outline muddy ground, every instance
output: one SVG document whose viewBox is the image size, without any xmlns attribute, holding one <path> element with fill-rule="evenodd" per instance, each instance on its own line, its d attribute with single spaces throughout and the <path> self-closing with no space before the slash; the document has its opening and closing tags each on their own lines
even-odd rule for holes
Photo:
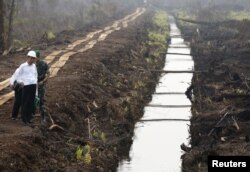
<svg viewBox="0 0 250 172">
<path fill-rule="evenodd" d="M 191 125 L 190 129 L 191 139 L 191 150 L 184 147 L 187 152 L 182 156 L 183 162 L 183 172 L 203 172 L 207 171 L 207 159 L 208 155 L 250 155 L 250 118 L 249 114 L 250 110 L 250 96 L 249 91 L 250 87 L 250 30 L 249 32 L 250 21 L 226 21 L 228 22 L 206 25 L 197 25 L 189 26 L 178 23 L 182 31 L 191 43 L 192 53 L 195 63 L 195 71 L 204 71 L 200 73 L 195 73 L 192 82 L 193 86 L 192 111 Z M 197 27 L 200 29 L 200 33 L 195 32 Z"/>
<path fill-rule="evenodd" d="M 47 117 L 47 121 L 44 125 L 40 124 L 40 117 L 34 117 L 34 125 L 24 126 L 20 120 L 12 121 L 10 117 L 13 100 L 10 101 L 1 106 L 0 115 L 0 171 L 105 171 L 115 171 L 119 160 L 124 156 L 124 152 L 128 153 L 135 122 L 143 115 L 143 107 L 151 99 L 151 95 L 155 88 L 158 76 L 154 73 L 149 72 L 152 69 L 160 69 L 164 63 L 164 57 L 155 58 L 152 63 L 148 63 L 145 57 L 153 53 L 154 48 L 149 48 L 147 41 L 147 31 L 143 28 L 150 28 L 153 13 L 147 12 L 130 23 L 128 27 L 114 32 L 108 36 L 106 40 L 98 43 L 91 49 L 83 53 L 78 53 L 72 56 L 66 64 L 59 72 L 57 76 L 49 79 L 47 86 L 46 100 Z M 9 77 L 18 65 L 26 60 L 25 51 L 20 53 L 11 54 L 6 57 L 0 57 L 1 61 L 1 81 Z M 41 51 L 44 56 L 53 50 L 61 48 L 86 33 L 66 33 L 60 36 L 60 44 L 55 43 L 53 46 L 46 47 Z M 83 149 L 83 153 L 81 157 L 76 158 L 76 152 Z M 53 127 L 51 119 L 60 127 Z M 5 89 L 1 94 L 4 94 Z"/>
</svg>

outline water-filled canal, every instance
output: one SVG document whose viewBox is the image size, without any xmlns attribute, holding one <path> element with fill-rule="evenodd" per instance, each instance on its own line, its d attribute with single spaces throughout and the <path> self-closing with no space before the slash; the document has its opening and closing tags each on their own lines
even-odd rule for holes
<svg viewBox="0 0 250 172">
<path fill-rule="evenodd" d="M 179 146 L 183 143 L 188 144 L 189 131 L 189 121 L 191 114 L 189 105 L 192 105 L 186 97 L 184 93 L 190 84 L 193 73 L 167 73 L 162 75 L 151 102 L 144 108 L 144 115 L 141 120 L 136 125 L 134 133 L 133 143 L 131 147 L 128 159 L 121 161 L 117 170 L 119 172 L 181 172 L 181 158 L 182 152 Z M 190 55 L 190 49 L 188 46 L 180 36 L 181 34 L 175 23 L 174 18 L 170 17 L 170 29 L 171 42 L 169 46 L 168 53 L 174 53 L 172 54 L 167 54 L 164 70 L 179 71 L 189 71 L 193 70 L 194 63 Z"/>
</svg>

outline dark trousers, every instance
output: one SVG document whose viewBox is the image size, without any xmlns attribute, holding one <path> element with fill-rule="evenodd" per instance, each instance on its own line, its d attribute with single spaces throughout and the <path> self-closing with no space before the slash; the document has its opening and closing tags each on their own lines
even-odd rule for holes
<svg viewBox="0 0 250 172">
<path fill-rule="evenodd" d="M 29 123 L 32 117 L 32 112 L 34 108 L 34 103 L 36 91 L 36 84 L 31 84 L 33 85 L 27 85 L 23 87 L 22 94 L 22 104 L 21 117 L 23 121 L 23 122 L 27 123 L 27 122 Z"/>
<path fill-rule="evenodd" d="M 44 98 L 45 94 L 45 85 L 43 84 L 44 85 L 39 85 L 38 88 L 38 96 L 40 100 L 39 103 L 38 107 L 39 105 L 39 111 L 41 115 L 41 116 L 43 120 L 45 112 L 44 109 L 44 105 L 43 107 L 45 100 Z M 37 107 L 35 106 L 34 105 L 34 109 L 32 113 L 34 115 L 35 115 Z"/>
<path fill-rule="evenodd" d="M 12 111 L 12 118 L 17 118 L 19 111 L 19 110 L 21 106 L 22 98 L 22 89 L 18 89 L 20 90 L 15 90 L 15 94 L 14 103 Z"/>
<path fill-rule="evenodd" d="M 38 88 L 38 96 L 40 99 L 39 108 L 40 114 L 41 112 L 42 119 L 44 119 L 44 105 L 45 99 L 44 101 L 45 91 L 45 85 L 39 85 Z"/>
</svg>

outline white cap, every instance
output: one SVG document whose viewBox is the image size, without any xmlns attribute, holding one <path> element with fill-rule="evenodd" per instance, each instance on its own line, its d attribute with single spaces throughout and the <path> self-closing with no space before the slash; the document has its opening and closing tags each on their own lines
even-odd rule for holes
<svg viewBox="0 0 250 172">
<path fill-rule="evenodd" d="M 29 51 L 27 55 L 27 56 L 37 58 L 36 53 L 36 52 L 32 50 L 33 51 Z"/>
</svg>

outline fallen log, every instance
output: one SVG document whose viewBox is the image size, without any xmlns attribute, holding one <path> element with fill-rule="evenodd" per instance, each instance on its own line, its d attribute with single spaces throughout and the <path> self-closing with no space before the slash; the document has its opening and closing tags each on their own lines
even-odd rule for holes
<svg viewBox="0 0 250 172">
<path fill-rule="evenodd" d="M 170 35 L 170 37 L 182 37 L 184 35 L 179 34 L 181 35 Z"/>
<path fill-rule="evenodd" d="M 192 36 L 182 35 L 172 35 L 174 36 L 170 36 L 170 38 L 190 38 Z"/>
<path fill-rule="evenodd" d="M 168 54 L 171 55 L 187 55 L 191 56 L 191 54 L 183 53 L 166 53 L 168 56 Z"/>
<path fill-rule="evenodd" d="M 191 48 L 187 46 L 183 47 L 185 46 L 169 46 L 169 48 L 184 48 L 189 49 Z"/>
<path fill-rule="evenodd" d="M 183 95 L 181 94 L 186 94 L 183 92 L 159 92 L 157 93 L 157 92 L 153 94 L 160 95 L 172 95 L 173 94 L 174 95 L 179 94 Z"/>
<path fill-rule="evenodd" d="M 152 104 L 148 104 L 147 107 L 153 107 L 166 108 L 182 108 L 191 107 L 191 105 L 160 105 Z"/>
<path fill-rule="evenodd" d="M 138 121 L 141 122 L 151 122 L 164 121 L 191 121 L 188 119 L 142 119 Z"/>
<path fill-rule="evenodd" d="M 219 22 L 215 22 L 201 21 L 188 19 L 182 18 L 177 18 L 177 20 L 179 20 L 190 23 L 194 24 L 207 25 L 220 26 L 219 24 L 222 24 L 227 22 L 228 21 Z"/>
</svg>

